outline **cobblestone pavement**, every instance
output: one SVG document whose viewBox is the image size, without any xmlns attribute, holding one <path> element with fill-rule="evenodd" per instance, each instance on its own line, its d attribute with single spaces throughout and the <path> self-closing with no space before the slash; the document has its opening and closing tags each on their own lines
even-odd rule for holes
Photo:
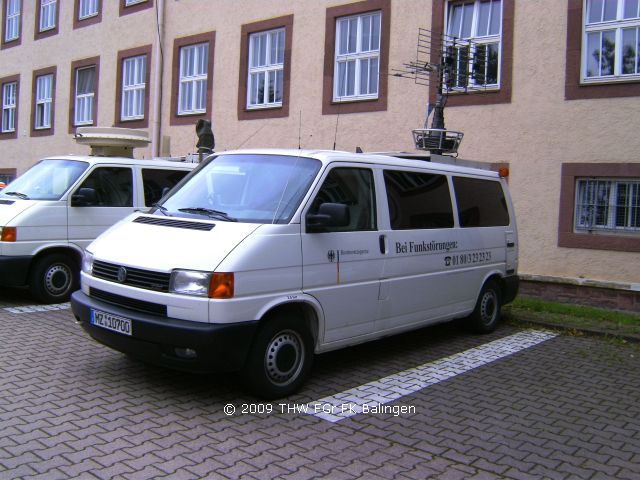
<svg viewBox="0 0 640 480">
<path fill-rule="evenodd" d="M 487 479 L 566 478 L 593 479 L 601 478 L 640 479 L 640 353 L 637 347 L 606 342 L 601 339 L 559 336 L 408 394 L 389 404 L 409 412 L 357 414 L 334 423 L 295 410 L 317 400 L 420 365 L 434 362 L 519 332 L 509 325 L 488 336 L 472 336 L 455 324 L 434 327 L 317 357 L 311 380 L 297 396 L 266 404 L 241 392 L 234 375 L 202 376 L 188 375 L 141 364 L 92 341 L 75 325 L 70 309 L 27 309 L 33 302 L 19 291 L 0 292 L 0 479 L 131 478 L 220 479 L 397 478 Z M 236 407 L 233 416 L 224 414 L 228 403 Z"/>
</svg>

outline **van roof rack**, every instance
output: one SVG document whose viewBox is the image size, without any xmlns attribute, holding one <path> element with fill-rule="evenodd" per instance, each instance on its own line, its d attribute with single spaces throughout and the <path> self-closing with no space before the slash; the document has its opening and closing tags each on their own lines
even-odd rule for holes
<svg viewBox="0 0 640 480">
<path fill-rule="evenodd" d="M 437 163 L 487 170 L 493 170 L 493 165 L 488 162 L 461 159 L 456 157 L 423 152 L 370 152 L 371 154 L 391 156 L 391 157 L 414 160 L 419 160 Z"/>
<path fill-rule="evenodd" d="M 83 145 L 87 145 L 91 147 L 91 155 L 108 157 L 117 156 L 129 158 L 133 158 L 133 149 L 139 147 L 145 147 L 150 143 L 147 132 L 134 129 L 111 127 L 77 127 L 74 137 L 77 143 Z"/>
</svg>

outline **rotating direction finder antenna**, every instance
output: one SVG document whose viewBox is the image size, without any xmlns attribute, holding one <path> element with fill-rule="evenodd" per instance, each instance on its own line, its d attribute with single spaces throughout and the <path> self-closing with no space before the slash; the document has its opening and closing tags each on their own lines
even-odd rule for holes
<svg viewBox="0 0 640 480">
<path fill-rule="evenodd" d="M 462 132 L 445 129 L 444 110 L 449 94 L 465 93 L 470 90 L 476 91 L 486 89 L 488 85 L 497 83 L 497 65 L 498 59 L 497 50 L 490 44 L 482 44 L 444 34 L 435 35 L 429 30 L 420 28 L 418 34 L 416 60 L 403 64 L 402 69 L 392 69 L 392 76 L 412 79 L 418 84 L 436 88 L 436 103 L 432 106 L 428 99 L 424 127 L 412 131 L 416 149 L 429 151 L 435 154 L 456 154 L 463 136 Z M 430 129 L 428 125 L 428 120 L 433 110 L 433 116 Z"/>
</svg>

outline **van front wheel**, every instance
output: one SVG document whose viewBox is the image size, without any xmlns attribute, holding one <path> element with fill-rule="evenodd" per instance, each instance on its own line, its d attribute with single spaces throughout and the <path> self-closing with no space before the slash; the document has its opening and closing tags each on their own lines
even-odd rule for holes
<svg viewBox="0 0 640 480">
<path fill-rule="evenodd" d="M 300 320 L 284 316 L 279 316 L 268 321 L 258 332 L 242 373 L 243 380 L 246 388 L 255 395 L 267 399 L 274 399 L 283 397 L 293 393 L 302 385 L 308 375 L 311 368 L 313 354 L 312 339 L 307 328 Z"/>
<path fill-rule="evenodd" d="M 480 294 L 473 312 L 468 319 L 470 328 L 477 333 L 489 333 L 495 330 L 500 320 L 501 312 L 501 291 L 498 283 L 494 280 L 489 280 L 483 287 Z"/>
<path fill-rule="evenodd" d="M 67 301 L 74 290 L 76 290 L 79 282 L 78 266 L 74 260 L 67 255 L 63 254 L 51 254 L 38 259 L 31 270 L 29 281 L 30 292 L 36 299 L 44 303 L 61 303 Z"/>
</svg>

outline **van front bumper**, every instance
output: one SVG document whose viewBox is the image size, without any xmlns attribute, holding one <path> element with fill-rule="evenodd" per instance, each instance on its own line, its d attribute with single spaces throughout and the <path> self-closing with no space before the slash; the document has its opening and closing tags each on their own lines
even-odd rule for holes
<svg viewBox="0 0 640 480">
<path fill-rule="evenodd" d="M 33 257 L 31 256 L 8 256 L 2 255 L 0 258 L 0 285 L 11 287 L 23 286 L 27 284 L 27 277 Z"/>
<path fill-rule="evenodd" d="M 213 324 L 181 320 L 138 312 L 92 298 L 80 291 L 75 291 L 71 298 L 71 308 L 76 319 L 87 333 L 96 341 L 140 360 L 174 369 L 193 372 L 204 373 L 240 370 L 244 364 L 259 322 L 252 321 L 230 324 Z M 111 331 L 90 323 L 92 309 L 131 319 L 132 329 L 132 336 Z M 196 352 L 196 358 L 184 358 L 176 350 L 189 349 Z"/>
</svg>

